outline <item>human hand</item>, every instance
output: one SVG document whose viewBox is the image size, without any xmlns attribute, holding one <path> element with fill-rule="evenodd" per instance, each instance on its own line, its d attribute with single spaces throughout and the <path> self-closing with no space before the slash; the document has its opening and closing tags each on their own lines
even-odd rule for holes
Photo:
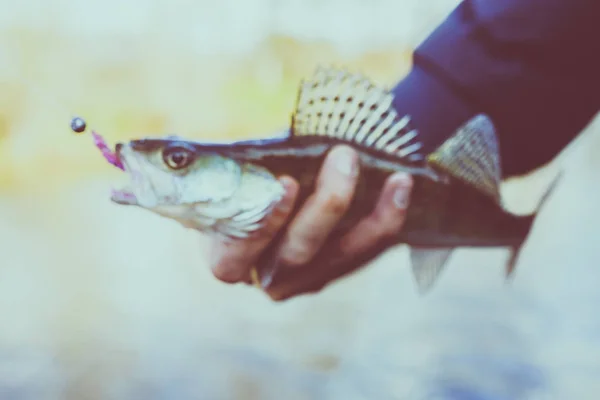
<svg viewBox="0 0 600 400">
<path fill-rule="evenodd" d="M 308 198 L 287 228 L 278 255 L 287 270 L 292 271 L 291 279 L 284 279 L 264 289 L 273 300 L 281 300 L 304 293 L 317 291 L 333 280 L 363 265 L 387 247 L 389 239 L 400 231 L 404 222 L 412 185 L 412 177 L 403 173 L 393 174 L 387 179 L 376 207 L 372 212 L 341 238 L 334 238 L 336 253 L 332 259 L 315 257 L 324 244 L 331 245 L 330 234 L 338 222 L 342 219 L 352 200 L 359 173 L 358 154 L 349 147 L 341 145 L 334 148 L 327 156 L 318 178 L 316 191 Z M 295 204 L 299 186 L 292 178 L 283 176 L 280 180 L 286 189 L 286 193 L 262 229 L 251 237 L 243 240 L 215 240 L 211 247 L 211 269 L 217 279 L 229 283 L 250 282 L 250 272 L 262 253 L 285 224 Z"/>
</svg>

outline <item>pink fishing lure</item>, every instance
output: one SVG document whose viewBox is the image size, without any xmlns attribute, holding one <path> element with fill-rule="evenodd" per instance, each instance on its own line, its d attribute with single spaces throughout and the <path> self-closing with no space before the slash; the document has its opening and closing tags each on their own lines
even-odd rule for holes
<svg viewBox="0 0 600 400">
<path fill-rule="evenodd" d="M 122 170 L 125 170 L 123 165 L 117 156 L 114 151 L 111 150 L 102 136 L 92 130 L 92 135 L 94 142 L 95 146 L 101 151 L 103 156 L 109 163 Z"/>
<path fill-rule="evenodd" d="M 92 135 L 94 142 L 95 146 L 101 151 L 103 156 L 109 163 L 122 170 L 125 170 L 123 165 L 117 156 L 114 151 L 111 150 L 102 136 L 92 130 Z M 74 117 L 71 121 L 71 129 L 76 133 L 83 133 L 86 131 L 87 125 L 86 121 L 80 117 Z"/>
</svg>

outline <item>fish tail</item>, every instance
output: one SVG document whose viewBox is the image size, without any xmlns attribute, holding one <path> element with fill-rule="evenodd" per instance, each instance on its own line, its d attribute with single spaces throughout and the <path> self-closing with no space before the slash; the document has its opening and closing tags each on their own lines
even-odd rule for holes
<svg viewBox="0 0 600 400">
<path fill-rule="evenodd" d="M 551 182 L 546 190 L 542 196 L 536 210 L 536 214 L 540 214 L 539 213 L 543 208 L 547 202 L 551 195 L 555 190 L 558 184 L 561 180 L 564 174 L 564 170 L 560 170 Z"/>
<path fill-rule="evenodd" d="M 536 217 L 541 211 L 547 203 L 549 199 L 563 177 L 564 171 L 561 169 L 549 185 L 539 201 L 538 205 L 534 214 L 523 218 L 532 219 L 532 224 Z M 527 238 L 527 236 L 521 243 L 515 246 L 511 249 L 511 253 L 508 261 L 506 265 L 506 269 L 505 276 L 507 280 L 513 276 L 516 265 L 522 249 Z"/>
</svg>

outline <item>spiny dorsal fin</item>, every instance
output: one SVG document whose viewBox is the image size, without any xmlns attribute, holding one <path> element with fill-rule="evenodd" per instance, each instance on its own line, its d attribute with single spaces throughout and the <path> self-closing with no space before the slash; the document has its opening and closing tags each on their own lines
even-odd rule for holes
<svg viewBox="0 0 600 400">
<path fill-rule="evenodd" d="M 318 68 L 312 79 L 301 83 L 295 111 L 292 120 L 292 135 L 297 136 L 327 136 L 341 139 L 360 145 L 377 149 L 393 155 L 413 161 L 423 160 L 423 156 L 419 151 L 423 145 L 418 141 L 418 132 L 411 127 L 410 116 L 400 117 L 392 105 L 393 95 L 386 89 L 379 87 L 360 74 L 352 74 L 346 71 L 332 68 Z"/>
<path fill-rule="evenodd" d="M 499 205 L 501 205 L 500 186 L 502 175 L 498 142 L 493 124 L 487 116 L 481 114 L 474 117 L 460 128 L 434 152 L 427 157 L 427 161 L 433 166 L 459 179 L 494 198 Z"/>
<path fill-rule="evenodd" d="M 411 247 L 410 252 L 411 264 L 414 277 L 420 294 L 424 294 L 429 291 L 436 281 L 445 265 L 453 250 L 453 248 L 427 248 Z"/>
</svg>

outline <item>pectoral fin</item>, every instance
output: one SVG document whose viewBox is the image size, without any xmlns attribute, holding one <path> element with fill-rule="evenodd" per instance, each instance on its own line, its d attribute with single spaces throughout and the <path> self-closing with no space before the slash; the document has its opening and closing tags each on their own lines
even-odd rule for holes
<svg viewBox="0 0 600 400">
<path fill-rule="evenodd" d="M 410 255 L 413 274 L 419 290 L 420 294 L 424 294 L 429 291 L 437 279 L 454 248 L 430 248 L 410 247 Z"/>
</svg>

